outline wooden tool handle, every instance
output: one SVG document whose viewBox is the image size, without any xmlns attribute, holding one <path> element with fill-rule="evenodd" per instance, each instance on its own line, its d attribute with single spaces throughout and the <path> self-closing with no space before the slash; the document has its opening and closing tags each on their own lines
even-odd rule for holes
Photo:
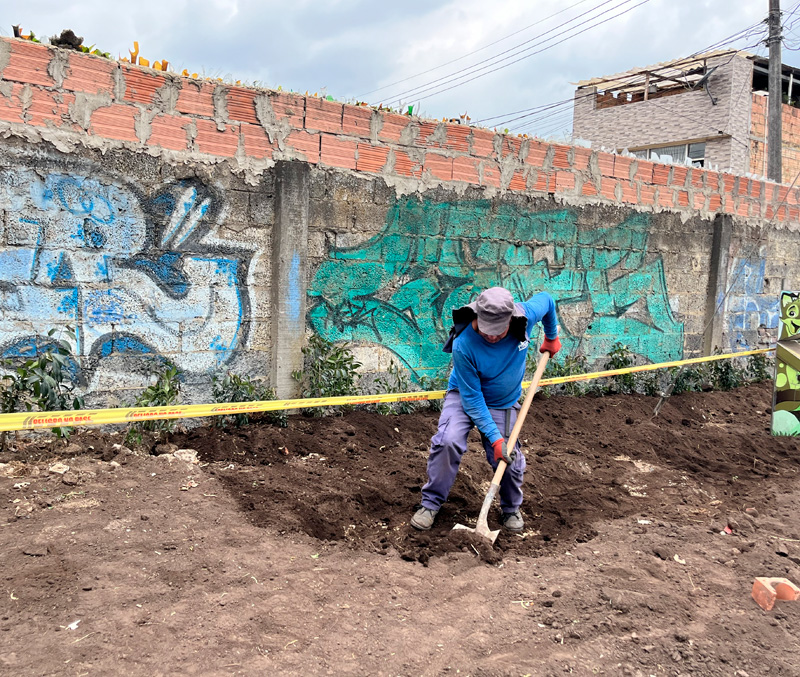
<svg viewBox="0 0 800 677">
<path fill-rule="evenodd" d="M 515 423 L 507 442 L 507 449 L 513 449 L 517 441 L 526 416 L 550 356 L 550 352 L 544 352 L 538 363 Z M 499 485 L 507 465 L 505 461 L 501 459 L 498 464 L 497 468 L 492 480 L 492 485 Z"/>
</svg>

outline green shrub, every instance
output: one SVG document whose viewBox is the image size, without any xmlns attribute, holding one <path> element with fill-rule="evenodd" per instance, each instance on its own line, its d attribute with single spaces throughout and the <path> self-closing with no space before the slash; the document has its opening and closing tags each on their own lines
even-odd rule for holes
<svg viewBox="0 0 800 677">
<path fill-rule="evenodd" d="M 574 356 L 568 355 L 561 361 L 549 360 L 542 378 L 546 379 L 589 373 L 586 359 L 583 355 Z M 586 390 L 585 382 L 570 382 L 551 386 L 544 386 L 541 393 L 545 396 L 556 394 L 565 394 L 571 396 L 579 396 L 584 394 Z M 531 373 L 535 367 L 535 359 L 529 353 L 526 371 Z"/>
<path fill-rule="evenodd" d="M 642 372 L 634 375 L 636 383 L 636 390 L 650 397 L 658 397 L 662 396 L 661 377 L 663 370 L 654 370 L 656 371 Z"/>
<path fill-rule="evenodd" d="M 310 337 L 307 347 L 301 348 L 304 355 L 304 367 L 302 371 L 294 371 L 291 376 L 302 385 L 302 397 L 307 398 L 332 397 L 357 395 L 358 368 L 362 365 L 355 358 L 347 346 L 334 344 L 315 334 Z M 332 413 L 340 413 L 348 407 L 316 407 L 303 410 L 303 414 L 321 416 Z"/>
<path fill-rule="evenodd" d="M 449 382 L 449 371 L 441 371 L 432 377 L 426 376 L 419 377 L 419 386 L 421 391 L 435 391 L 446 390 Z M 443 407 L 443 398 L 427 400 L 428 406 L 431 410 L 440 412 Z"/>
<path fill-rule="evenodd" d="M 153 374 L 156 378 L 155 382 L 140 393 L 132 406 L 137 407 L 147 407 L 170 406 L 177 404 L 180 396 L 180 378 L 182 374 L 178 367 L 168 360 L 164 360 L 160 369 L 154 370 Z M 175 421 L 171 419 L 136 421 L 129 425 L 125 439 L 126 444 L 141 443 L 143 431 L 151 431 L 156 433 L 156 437 L 160 439 L 173 429 Z"/>
<path fill-rule="evenodd" d="M 749 356 L 746 367 L 746 378 L 751 382 L 762 382 L 773 378 L 774 363 L 766 354 L 757 354 Z"/>
<path fill-rule="evenodd" d="M 709 363 L 709 367 L 708 371 L 711 383 L 713 389 L 718 390 L 728 391 L 741 386 L 745 384 L 745 376 L 744 369 L 738 365 L 738 359 L 729 359 L 717 360 Z M 723 354 L 720 348 L 715 348 L 714 355 Z"/>
<path fill-rule="evenodd" d="M 229 372 L 222 376 L 213 377 L 212 392 L 215 403 L 225 403 L 263 401 L 276 399 L 275 391 L 262 382 Z M 249 424 L 251 413 L 245 412 L 232 414 L 214 417 L 213 424 L 219 428 L 229 424 L 239 427 Z M 288 427 L 288 416 L 285 410 L 265 412 L 260 416 L 267 422 L 282 427 Z"/>
<path fill-rule="evenodd" d="M 73 327 L 68 326 L 61 330 L 52 329 L 47 333 L 51 341 L 41 350 L 37 350 L 33 357 L 8 358 L 1 361 L 0 365 L 8 371 L 0 379 L 0 405 L 3 413 L 12 413 L 16 411 L 31 411 L 35 409 L 42 411 L 78 410 L 84 408 L 84 398 L 75 391 L 77 387 L 73 375 L 77 361 L 73 351 L 73 342 L 78 342 Z M 72 431 L 73 427 L 56 427 L 51 430 L 58 438 L 68 438 Z"/>
<path fill-rule="evenodd" d="M 617 341 L 612 348 L 607 354 L 607 358 L 603 366 L 603 370 L 612 370 L 625 369 L 634 365 L 633 355 L 628 346 Z M 633 373 L 629 373 L 608 377 L 608 381 L 607 392 L 614 393 L 631 393 L 635 392 L 636 384 L 636 380 Z"/>
<path fill-rule="evenodd" d="M 404 393 L 413 392 L 418 389 L 413 386 L 408 372 L 392 360 L 391 360 L 387 371 L 376 376 L 374 382 L 376 394 L 393 393 Z M 376 403 L 375 410 L 381 415 L 397 414 L 407 414 L 412 413 L 419 408 L 418 403 L 413 401 L 400 401 L 396 402 Z"/>
<path fill-rule="evenodd" d="M 670 367 L 669 372 L 673 385 L 671 394 L 679 394 L 687 392 L 699 392 L 703 390 L 703 387 L 708 380 L 706 365 L 702 364 L 697 366 L 692 365 L 681 367 Z"/>
</svg>

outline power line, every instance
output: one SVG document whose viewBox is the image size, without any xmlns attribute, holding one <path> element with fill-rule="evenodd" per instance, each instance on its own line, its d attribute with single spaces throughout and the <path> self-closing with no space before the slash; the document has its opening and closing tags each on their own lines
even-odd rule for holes
<svg viewBox="0 0 800 677">
<path fill-rule="evenodd" d="M 414 97 L 418 100 L 425 99 L 437 95 L 473 81 L 519 62 L 563 43 L 572 38 L 582 34 L 593 28 L 603 24 L 627 13 L 650 1 L 648 0 L 642 0 L 638 4 L 617 14 L 566 37 L 553 44 L 519 58 L 511 62 L 499 67 L 478 75 L 462 82 L 454 84 L 449 87 L 444 88 L 422 97 Z"/>
<path fill-rule="evenodd" d="M 584 3 L 590 0 L 580 0 L 580 1 L 548 16 L 527 26 L 473 51 L 429 69 L 388 84 L 360 95 L 357 99 L 362 99 L 369 95 L 407 81 L 427 74 L 462 60 L 502 42 L 529 29 Z"/>
<path fill-rule="evenodd" d="M 551 107 L 576 101 L 581 97 L 576 97 L 517 111 L 484 118 L 477 122 L 481 123 L 502 118 L 496 125 L 501 127 L 510 123 L 530 116 L 537 115 L 542 111 Z M 763 21 L 759 21 L 713 44 L 686 57 L 680 61 L 687 61 L 696 56 L 747 37 L 752 37 L 751 34 L 756 28 L 760 27 L 759 33 L 764 30 Z M 675 61 L 670 64 L 654 70 L 655 74 L 659 71 L 674 67 Z M 623 80 L 633 81 L 641 75 L 637 73 L 629 76 Z M 517 118 L 508 118 L 518 114 L 524 114 Z M 524 129 L 530 128 L 530 124 L 525 123 Z M 516 129 L 522 129 L 523 125 L 518 125 Z"/>
<path fill-rule="evenodd" d="M 387 98 L 388 103 L 400 102 L 402 97 L 417 99 L 423 99 L 464 84 L 492 72 L 499 70 L 563 42 L 563 40 L 511 62 L 495 68 L 491 68 L 518 55 L 529 51 L 542 44 L 550 41 L 601 16 L 617 9 L 635 0 L 623 0 L 620 4 L 602 12 L 597 16 L 570 27 L 560 33 L 547 37 L 543 40 L 523 49 L 518 48 L 569 24 L 604 5 L 610 4 L 612 0 L 608 0 L 599 6 L 585 12 L 557 26 L 553 29 L 528 40 L 495 56 L 463 69 Z M 469 78 L 464 81 L 424 96 L 419 96 L 444 85 L 465 78 Z M 598 25 L 634 9 L 650 0 L 641 0 L 638 4 L 620 13 L 594 25 Z M 488 69 L 492 69 L 473 77 L 468 77 Z M 514 52 L 508 56 L 498 58 L 509 52 Z M 584 31 L 568 37 L 574 37 Z"/>
</svg>

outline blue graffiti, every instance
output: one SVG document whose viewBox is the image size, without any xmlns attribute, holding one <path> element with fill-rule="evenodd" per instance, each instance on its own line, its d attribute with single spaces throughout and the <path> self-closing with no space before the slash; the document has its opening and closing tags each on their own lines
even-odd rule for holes
<svg viewBox="0 0 800 677">
<path fill-rule="evenodd" d="M 294 322 L 300 322 L 301 302 L 300 260 L 299 254 L 295 252 L 292 258 L 288 278 L 289 287 L 287 297 L 288 316 Z"/>
<path fill-rule="evenodd" d="M 251 252 L 241 246 L 205 243 L 221 205 L 218 196 L 200 183 L 180 182 L 168 185 L 149 198 L 135 186 L 117 177 L 92 178 L 84 172 L 51 171 L 43 177 L 33 169 L 15 168 L 0 171 L 0 208 L 8 213 L 7 244 L 0 246 L 0 354 L 9 355 L 36 348 L 51 327 L 70 325 L 76 328 L 78 355 L 105 358 L 112 355 L 165 354 L 185 371 L 204 374 L 228 360 L 245 339 L 250 304 L 247 283 Z"/>
<path fill-rule="evenodd" d="M 727 319 L 728 340 L 731 351 L 753 349 L 774 343 L 779 325 L 780 311 L 777 296 L 764 291 L 764 284 L 766 264 L 765 252 L 762 251 L 759 259 L 755 261 L 738 258 L 734 259 L 729 276 L 731 286 L 725 305 L 725 315 Z"/>
</svg>

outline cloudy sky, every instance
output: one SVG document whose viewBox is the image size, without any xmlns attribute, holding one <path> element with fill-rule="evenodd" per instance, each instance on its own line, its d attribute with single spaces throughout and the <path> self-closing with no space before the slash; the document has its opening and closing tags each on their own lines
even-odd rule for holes
<svg viewBox="0 0 800 677">
<path fill-rule="evenodd" d="M 12 35 L 13 23 L 44 38 L 70 28 L 104 51 L 124 56 L 137 40 L 143 58 L 169 60 L 171 68 L 286 90 L 328 93 L 341 102 L 360 100 L 407 108 L 431 118 L 456 117 L 464 113 L 490 127 L 553 137 L 563 136 L 571 127 L 571 104 L 565 103 L 519 121 L 507 122 L 513 112 L 570 100 L 575 82 L 693 54 L 714 46 L 733 47 L 764 55 L 768 0 L 403 0 L 399 2 L 375 0 L 192 0 L 139 0 L 123 3 L 100 0 L 30 0 L 7 4 L 0 35 Z M 783 63 L 800 64 L 800 0 L 781 0 L 787 35 Z"/>
</svg>

